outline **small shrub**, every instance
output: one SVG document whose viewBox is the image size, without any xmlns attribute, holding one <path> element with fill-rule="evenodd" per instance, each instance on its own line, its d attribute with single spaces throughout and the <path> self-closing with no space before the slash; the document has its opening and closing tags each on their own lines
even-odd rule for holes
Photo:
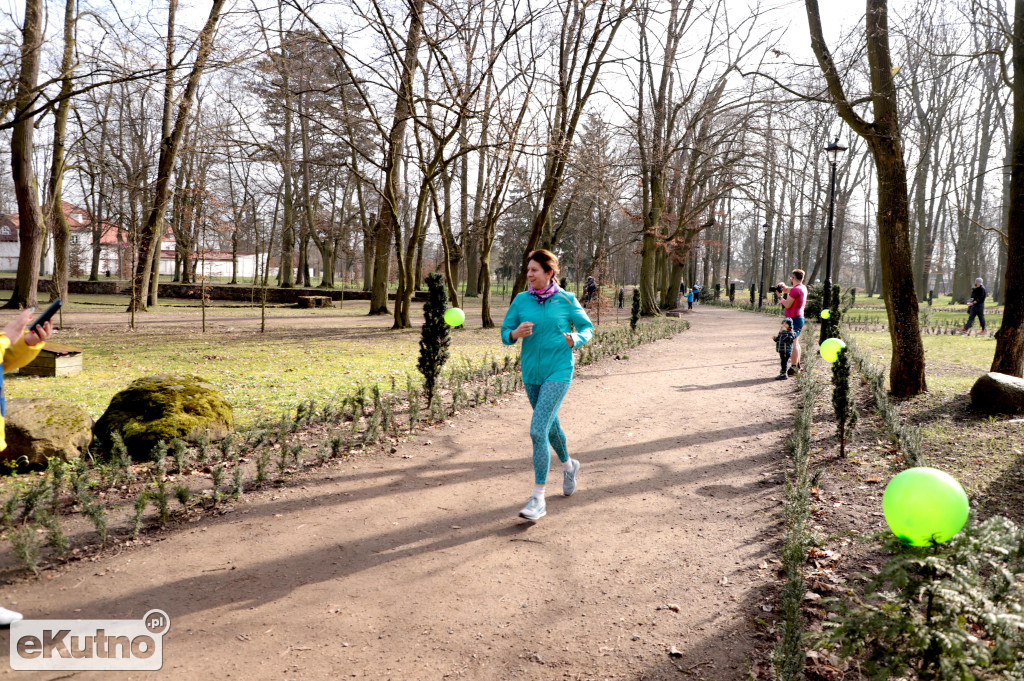
<svg viewBox="0 0 1024 681">
<path fill-rule="evenodd" d="M 209 462 L 210 454 L 210 440 L 208 432 L 204 431 L 201 431 L 195 435 L 195 443 L 197 447 L 197 461 L 200 466 L 204 466 Z"/>
<path fill-rule="evenodd" d="M 213 497 L 216 502 L 220 496 L 220 491 L 223 485 L 224 479 L 224 468 L 223 464 L 218 464 L 211 469 L 211 476 L 213 493 Z"/>
<path fill-rule="evenodd" d="M 12 544 L 15 554 L 33 573 L 38 574 L 40 561 L 40 540 L 36 531 L 37 526 L 33 524 L 26 524 L 9 532 L 9 539 Z"/>
<path fill-rule="evenodd" d="M 0 512 L 0 523 L 5 527 L 11 527 L 14 522 L 14 515 L 16 511 L 19 500 L 19 493 L 15 490 L 6 499 Z"/>
<path fill-rule="evenodd" d="M 50 487 L 45 476 L 39 476 L 36 482 L 28 486 L 23 492 L 21 496 L 22 511 L 21 512 L 20 521 L 24 523 L 34 518 L 37 510 L 42 504 L 46 496 L 50 492 Z"/>
<path fill-rule="evenodd" d="M 83 513 L 87 516 L 99 535 L 101 546 L 105 545 L 107 537 L 107 515 L 104 506 L 98 500 L 93 499 L 83 506 Z"/>
<path fill-rule="evenodd" d="M 111 478 L 111 486 L 118 484 L 123 481 L 129 482 L 135 479 L 134 473 L 131 468 L 132 461 L 127 448 L 118 432 L 111 432 L 111 470 L 113 474 Z"/>
<path fill-rule="evenodd" d="M 63 559 L 67 556 L 70 550 L 70 541 L 62 528 L 59 516 L 53 513 L 43 512 L 38 515 L 39 523 L 46 531 L 46 536 L 47 542 L 54 550 L 57 556 Z"/>
<path fill-rule="evenodd" d="M 1003 517 L 994 517 L 980 524 L 972 524 L 946 544 L 921 548 L 905 546 L 897 538 L 889 536 L 884 547 L 892 555 L 875 578 L 868 582 L 862 596 L 855 594 L 830 603 L 834 609 L 820 643 L 836 648 L 843 658 L 855 660 L 869 678 L 909 678 L 939 681 L 960 681 L 964 679 L 1018 679 L 1024 671 L 1024 660 L 1019 656 L 1024 644 L 1024 530 Z"/>
<path fill-rule="evenodd" d="M 234 434 L 228 432 L 221 440 L 219 444 L 221 452 L 221 458 L 225 461 L 231 460 L 233 456 Z"/>
<path fill-rule="evenodd" d="M 50 457 L 47 463 L 47 471 L 49 475 L 50 485 L 50 489 L 51 513 L 55 514 L 59 513 L 60 500 L 67 477 L 67 473 L 70 468 L 68 464 L 58 457 Z"/>
<path fill-rule="evenodd" d="M 138 495 L 134 503 L 134 512 L 130 520 L 131 536 L 134 540 L 137 538 L 141 530 L 144 518 L 143 517 L 150 498 L 150 491 L 147 489 L 142 489 Z"/>
<path fill-rule="evenodd" d="M 165 463 L 165 459 L 159 459 L 156 469 L 156 477 L 153 489 L 151 493 L 158 510 L 158 520 L 161 527 L 165 526 L 169 520 L 169 512 L 167 494 L 167 488 Z"/>
<path fill-rule="evenodd" d="M 91 477 L 88 465 L 83 459 L 79 459 L 72 469 L 70 479 L 70 488 L 73 503 L 78 503 L 84 507 L 85 504 L 91 496 Z"/>
<path fill-rule="evenodd" d="M 282 441 L 277 462 L 278 472 L 282 477 L 288 468 L 289 447 Z"/>
<path fill-rule="evenodd" d="M 188 446 L 183 440 L 175 438 L 171 444 L 171 454 L 174 461 L 176 469 L 179 474 L 184 474 L 188 468 Z"/>
<path fill-rule="evenodd" d="M 176 484 L 173 489 L 175 497 L 183 508 L 187 508 L 188 503 L 191 497 L 191 490 L 186 484 Z"/>
<path fill-rule="evenodd" d="M 844 347 L 840 352 L 837 360 L 832 367 L 832 381 L 833 385 L 832 402 L 837 422 L 837 433 L 840 445 L 840 457 L 846 457 L 845 449 L 849 433 L 855 428 L 859 415 L 855 407 L 850 382 L 850 364 L 848 352 Z"/>
<path fill-rule="evenodd" d="M 336 433 L 331 436 L 330 443 L 330 454 L 331 458 L 336 458 L 340 457 L 343 451 L 344 445 L 343 437 L 340 434 Z"/>
<path fill-rule="evenodd" d="M 232 481 L 229 493 L 232 498 L 237 499 L 244 493 L 244 488 L 243 469 L 240 463 L 236 460 L 232 475 Z"/>
<path fill-rule="evenodd" d="M 438 273 L 432 273 L 425 278 L 428 289 L 428 299 L 424 306 L 424 323 L 421 329 L 420 349 L 417 367 L 424 378 L 424 390 L 428 404 L 433 402 L 435 383 L 450 355 L 449 348 L 451 344 L 451 327 L 445 322 L 443 317 L 448 306 L 448 296 L 443 277 Z"/>
<path fill-rule="evenodd" d="M 255 484 L 260 487 L 267 482 L 268 478 L 267 471 L 271 456 L 271 451 L 268 446 L 258 450 L 255 456 L 256 472 Z"/>
</svg>

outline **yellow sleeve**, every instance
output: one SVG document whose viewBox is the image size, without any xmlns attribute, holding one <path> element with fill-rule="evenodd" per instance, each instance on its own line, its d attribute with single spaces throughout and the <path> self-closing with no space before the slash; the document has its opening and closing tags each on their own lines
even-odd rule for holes
<svg viewBox="0 0 1024 681">
<path fill-rule="evenodd" d="M 45 342 L 40 342 L 34 345 L 28 345 L 23 336 L 15 343 L 12 346 L 9 339 L 4 335 L 0 333 L 0 345 L 3 349 L 3 369 L 4 373 L 12 372 L 26 365 L 35 359 L 41 349 L 45 346 Z"/>
</svg>

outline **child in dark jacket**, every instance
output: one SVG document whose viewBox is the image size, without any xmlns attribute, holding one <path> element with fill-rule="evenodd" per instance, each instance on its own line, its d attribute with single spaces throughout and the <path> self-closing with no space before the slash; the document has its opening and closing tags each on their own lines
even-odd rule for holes
<svg viewBox="0 0 1024 681">
<path fill-rule="evenodd" d="M 778 335 L 771 337 L 776 344 L 776 349 L 779 354 L 781 366 L 780 374 L 776 378 L 776 380 L 785 380 L 788 378 L 787 373 L 788 366 L 793 349 L 793 345 L 796 340 L 796 335 L 792 330 L 792 323 L 788 318 L 783 320 Z"/>
</svg>

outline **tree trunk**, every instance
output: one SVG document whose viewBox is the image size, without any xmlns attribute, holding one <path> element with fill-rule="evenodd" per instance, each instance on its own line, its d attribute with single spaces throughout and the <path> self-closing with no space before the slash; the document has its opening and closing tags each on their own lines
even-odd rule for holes
<svg viewBox="0 0 1024 681">
<path fill-rule="evenodd" d="M 33 165 L 33 148 L 34 116 L 23 115 L 33 106 L 36 93 L 42 41 L 43 7 L 42 0 L 26 0 L 24 23 L 22 31 L 21 60 L 15 103 L 15 117 L 19 117 L 13 128 L 11 140 L 11 162 L 14 188 L 18 207 L 20 248 L 15 284 L 10 300 L 2 307 L 12 309 L 36 306 L 39 263 L 42 251 L 43 222 Z"/>
<path fill-rule="evenodd" d="M 1013 100 L 1012 157 L 1009 216 L 1007 227 L 1007 262 L 1004 289 L 1004 312 L 1000 328 L 996 333 L 996 348 L 991 370 L 997 372 L 1024 378 L 1024 0 L 1015 0 L 1015 8 L 1013 38 Z"/>
<path fill-rule="evenodd" d="M 61 99 L 56 112 L 54 124 L 54 140 L 49 182 L 49 223 L 54 242 L 54 260 L 53 285 L 51 289 L 51 299 L 58 298 L 68 302 L 68 280 L 70 269 L 70 230 L 63 208 L 62 196 L 63 192 L 63 179 L 65 168 L 65 145 L 67 121 L 71 103 L 70 96 L 73 87 L 72 72 L 74 63 L 75 33 L 76 16 L 75 9 L 75 0 L 66 0 L 64 24 L 64 47 L 61 66 Z"/>
</svg>

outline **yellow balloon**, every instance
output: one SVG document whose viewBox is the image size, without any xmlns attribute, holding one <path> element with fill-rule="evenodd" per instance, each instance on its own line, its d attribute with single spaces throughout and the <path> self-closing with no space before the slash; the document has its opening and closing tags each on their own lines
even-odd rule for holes
<svg viewBox="0 0 1024 681">
<path fill-rule="evenodd" d="M 447 310 L 444 315 L 444 321 L 451 326 L 456 327 L 462 325 L 465 320 L 465 314 L 463 310 L 454 307 Z"/>
<path fill-rule="evenodd" d="M 819 353 L 824 360 L 833 363 L 837 361 L 839 352 L 846 347 L 845 343 L 839 338 L 829 338 L 822 342 L 819 348 Z"/>
</svg>

